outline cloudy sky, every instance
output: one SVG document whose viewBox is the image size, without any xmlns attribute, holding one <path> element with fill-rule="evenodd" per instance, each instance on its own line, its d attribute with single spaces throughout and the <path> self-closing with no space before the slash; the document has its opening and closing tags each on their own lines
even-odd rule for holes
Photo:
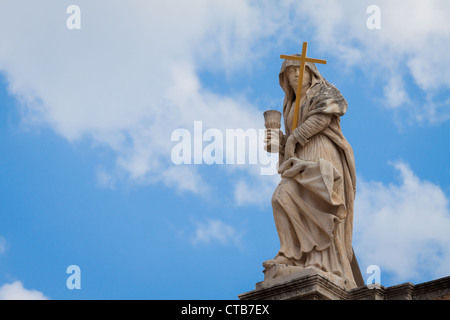
<svg viewBox="0 0 450 320">
<path fill-rule="evenodd" d="M 194 124 L 201 122 L 201 133 L 241 129 L 262 130 L 264 110 L 281 108 L 284 96 L 278 82 L 282 54 L 298 53 L 304 40 L 309 43 L 308 56 L 327 60 L 329 64 L 317 66 L 323 75 L 340 89 L 350 105 L 347 114 L 341 120 L 343 131 L 354 150 L 358 175 L 354 232 L 354 246 L 364 278 L 369 265 L 379 265 L 383 286 L 409 282 L 418 283 L 449 275 L 450 269 L 450 129 L 450 4 L 447 0 L 421 1 L 302 0 L 292 1 L 209 0 L 131 1 L 2 0 L 0 8 L 0 299 L 235 299 L 263 279 L 261 262 L 273 257 L 280 248 L 269 201 L 279 179 L 278 175 L 261 175 L 262 154 L 257 164 L 174 164 L 172 153 L 177 144 L 172 135 L 180 129 L 195 135 Z M 69 265 L 79 265 L 81 272 L 81 289 L 70 290 L 66 285 Z M 66 9 L 75 3 L 80 9 L 80 29 L 69 29 L 74 21 Z M 379 6 L 379 29 L 368 28 L 373 24 L 371 5 Z M 192 160 L 203 152 L 193 149 Z"/>
</svg>

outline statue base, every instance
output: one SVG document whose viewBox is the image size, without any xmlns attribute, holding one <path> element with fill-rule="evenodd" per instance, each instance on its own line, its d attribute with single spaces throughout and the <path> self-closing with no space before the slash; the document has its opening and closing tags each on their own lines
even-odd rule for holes
<svg viewBox="0 0 450 320">
<path fill-rule="evenodd" d="M 355 283 L 331 273 L 320 270 L 316 268 L 310 267 L 305 268 L 297 266 L 291 266 L 283 264 L 273 264 L 266 267 L 263 272 L 264 274 L 264 281 L 260 282 L 256 284 L 256 289 L 259 289 L 272 286 L 276 284 L 289 282 L 294 279 L 308 277 L 306 276 L 316 275 L 316 274 L 330 281 L 335 285 L 345 290 L 349 290 L 357 287 Z"/>
<path fill-rule="evenodd" d="M 411 283 L 406 283 L 390 287 L 385 287 L 378 284 L 368 285 L 355 288 L 350 288 L 348 283 L 343 279 L 313 268 L 307 268 L 299 271 L 279 276 L 256 283 L 255 290 L 238 295 L 240 300 L 450 300 L 450 277 L 447 277 L 415 285 Z M 269 273 L 283 272 L 282 267 L 276 264 L 274 269 L 270 268 L 266 269 L 264 273 Z"/>
</svg>

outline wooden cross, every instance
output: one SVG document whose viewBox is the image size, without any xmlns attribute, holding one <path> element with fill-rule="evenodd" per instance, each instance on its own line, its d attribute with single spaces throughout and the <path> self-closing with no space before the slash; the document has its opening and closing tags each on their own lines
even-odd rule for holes
<svg viewBox="0 0 450 320">
<path fill-rule="evenodd" d="M 296 99 L 294 113 L 294 118 L 293 122 L 292 131 L 293 132 L 297 126 L 298 121 L 300 101 L 303 82 L 303 77 L 305 65 L 305 62 L 309 62 L 325 64 L 328 62 L 326 60 L 314 59 L 306 57 L 307 49 L 307 42 L 303 42 L 302 53 L 300 57 L 296 56 L 279 55 L 281 59 L 292 60 L 300 61 L 300 69 L 299 78 L 296 95 Z"/>
</svg>

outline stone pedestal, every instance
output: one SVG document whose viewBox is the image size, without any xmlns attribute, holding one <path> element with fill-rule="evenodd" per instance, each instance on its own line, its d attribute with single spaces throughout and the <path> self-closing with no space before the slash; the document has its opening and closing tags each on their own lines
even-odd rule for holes
<svg viewBox="0 0 450 320">
<path fill-rule="evenodd" d="M 385 287 L 377 284 L 355 288 L 349 288 L 346 283 L 332 277 L 328 274 L 316 269 L 303 269 L 305 270 L 257 283 L 255 290 L 238 295 L 240 300 L 450 300 L 450 277 L 447 277 L 415 285 L 411 283 L 406 283 L 390 287 Z"/>
</svg>

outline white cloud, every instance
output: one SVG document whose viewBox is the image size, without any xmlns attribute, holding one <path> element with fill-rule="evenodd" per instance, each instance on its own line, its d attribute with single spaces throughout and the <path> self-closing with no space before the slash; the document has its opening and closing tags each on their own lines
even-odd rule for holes
<svg viewBox="0 0 450 320">
<path fill-rule="evenodd" d="M 170 136 L 173 129 L 191 127 L 194 120 L 203 120 L 205 127 L 224 128 L 253 128 L 259 125 L 256 107 L 242 99 L 218 95 L 205 89 L 199 79 L 198 72 L 208 68 L 227 73 L 251 67 L 246 56 L 252 55 L 252 62 L 261 53 L 253 52 L 254 45 L 263 38 L 276 32 L 276 22 L 267 15 L 269 2 L 260 2 L 257 7 L 250 1 L 199 1 L 189 2 L 178 0 L 169 3 L 158 1 L 135 1 L 126 3 L 119 1 L 78 1 L 77 5 L 81 8 L 81 30 L 67 30 L 65 20 L 68 16 L 64 4 L 51 1 L 30 2 L 26 1 L 2 2 L 0 6 L 0 28 L 9 31 L 2 34 L 0 49 L 0 70 L 6 75 L 9 90 L 22 104 L 23 123 L 30 125 L 47 125 L 70 141 L 88 138 L 96 145 L 108 146 L 117 154 L 117 167 L 129 174 L 130 179 L 170 182 L 173 186 L 186 190 L 186 184 L 193 184 L 182 175 L 176 177 L 165 171 L 170 160 Z M 99 184 L 111 187 L 112 181 L 103 171 L 98 172 Z M 191 190 L 202 188 L 187 187 Z"/>
<path fill-rule="evenodd" d="M 254 205 L 262 207 L 271 207 L 271 199 L 277 185 L 281 179 L 280 175 L 261 175 L 257 176 L 256 173 L 254 177 L 255 178 L 247 180 L 241 178 L 236 185 L 234 190 L 234 194 L 236 205 L 243 206 L 250 205 Z"/>
<path fill-rule="evenodd" d="M 0 287 L 0 300 L 48 300 L 48 298 L 41 292 L 34 290 L 25 289 L 23 285 L 20 281 L 16 281 L 10 284 L 5 284 Z"/>
<path fill-rule="evenodd" d="M 399 172 L 401 180 L 399 184 L 385 184 L 377 182 L 369 182 L 359 178 L 357 185 L 357 191 L 355 207 L 354 242 L 355 250 L 363 270 L 369 265 L 375 264 L 380 266 L 382 271 L 390 274 L 397 281 L 409 281 L 414 282 L 431 280 L 430 278 L 447 276 L 450 269 L 450 214 L 449 201 L 439 186 L 428 181 L 424 181 L 417 177 L 405 163 L 399 162 L 394 165 Z"/>
<path fill-rule="evenodd" d="M 196 223 L 196 228 L 195 233 L 192 239 L 192 243 L 196 245 L 196 244 L 207 243 L 205 244 L 214 243 L 218 243 L 224 245 L 235 245 L 239 246 L 241 242 L 241 235 L 234 227 L 216 219 L 209 219 L 204 223 Z"/>
<path fill-rule="evenodd" d="M 399 108 L 408 113 L 416 120 L 436 123 L 450 118 L 449 105 L 437 95 L 441 91 L 447 91 L 450 87 L 450 62 L 446 59 L 450 46 L 450 3 L 445 0 L 422 1 L 420 0 L 376 1 L 381 11 L 381 30 L 369 30 L 366 26 L 366 21 L 370 15 L 366 13 L 367 7 L 373 3 L 367 1 L 353 0 L 342 1 L 336 0 L 320 0 L 314 1 L 304 0 L 300 2 L 294 1 L 290 2 L 306 29 L 313 31 L 311 38 L 319 44 L 321 50 L 329 55 L 334 55 L 342 65 L 342 69 L 359 67 L 374 80 L 383 84 L 387 107 Z M 414 101 L 416 105 L 420 103 L 420 108 L 415 107 L 408 98 L 413 93 L 417 94 L 421 89 L 424 97 L 432 97 L 434 110 L 430 112 L 430 103 Z M 415 86 L 404 88 L 404 80 L 412 77 Z"/>
<path fill-rule="evenodd" d="M 384 93 L 388 103 L 389 107 L 396 108 L 401 106 L 406 103 L 410 102 L 410 100 L 407 93 L 404 89 L 404 85 L 402 79 L 397 76 L 393 76 L 388 82 L 384 89 Z"/>
<path fill-rule="evenodd" d="M 420 121 L 441 121 L 448 118 L 448 103 L 436 100 L 434 90 L 450 88 L 450 64 L 445 57 L 450 48 L 447 40 L 450 33 L 449 4 L 445 1 L 428 1 L 426 5 L 419 1 L 381 1 L 382 30 L 366 29 L 367 4 L 360 0 L 336 1 L 285 1 L 281 2 L 240 0 L 220 1 L 201 0 L 197 1 L 91 1 L 81 0 L 76 3 L 81 9 L 81 30 L 67 30 L 65 22 L 66 4 L 48 0 L 37 1 L 4 1 L 0 5 L 0 27 L 4 31 L 0 45 L 0 71 L 6 76 L 9 90 L 20 101 L 24 124 L 48 126 L 71 142 L 87 138 L 96 146 L 106 146 L 116 154 L 116 167 L 97 170 L 98 185 L 110 188 L 116 186 L 118 177 L 127 176 L 135 182 L 162 182 L 181 191 L 204 192 L 208 185 L 195 168 L 176 169 L 170 165 L 171 133 L 176 128 L 191 128 L 195 120 L 203 120 L 204 128 L 260 128 L 261 115 L 256 106 L 241 97 L 220 95 L 207 89 L 200 79 L 199 72 L 214 70 L 229 75 L 235 72 L 249 71 L 264 53 L 285 41 L 297 41 L 308 34 L 327 55 L 335 55 L 344 67 L 371 66 L 366 70 L 378 70 L 373 76 L 383 83 L 385 96 L 391 107 L 403 110 L 404 105 L 410 103 L 410 93 L 404 78 L 410 74 L 418 86 L 427 92 L 427 104 L 422 108 L 407 108 Z M 237 186 L 237 201 L 242 204 L 255 203 L 255 193 L 248 190 L 254 182 L 242 181 Z M 185 174 L 174 174 L 182 169 Z"/>
<path fill-rule="evenodd" d="M 106 172 L 104 168 L 100 167 L 97 170 L 96 174 L 97 180 L 97 185 L 102 188 L 105 188 L 114 190 L 115 188 L 115 177 L 110 173 Z"/>
<path fill-rule="evenodd" d="M 166 185 L 172 187 L 176 187 L 177 190 L 184 191 L 189 191 L 195 194 L 206 195 L 210 187 L 206 184 L 198 173 L 195 166 L 173 166 L 164 171 L 162 178 Z"/>
</svg>

